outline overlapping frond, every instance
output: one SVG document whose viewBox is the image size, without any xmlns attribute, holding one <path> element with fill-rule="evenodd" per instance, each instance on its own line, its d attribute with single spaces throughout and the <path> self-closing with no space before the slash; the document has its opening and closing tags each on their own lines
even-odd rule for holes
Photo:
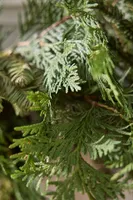
<svg viewBox="0 0 133 200">
<path fill-rule="evenodd" d="M 23 161 L 21 167 L 11 176 L 14 178 L 22 178 L 28 181 L 27 186 L 34 180 L 38 180 L 37 187 L 38 190 L 44 177 L 47 177 L 48 183 L 56 186 L 56 191 L 50 192 L 52 198 L 57 200 L 62 199 L 66 200 L 75 198 L 75 191 L 79 191 L 83 193 L 87 193 L 89 198 L 95 200 L 102 200 L 108 198 L 115 200 L 121 193 L 123 187 L 125 187 L 125 180 L 119 183 L 119 179 L 125 175 L 128 181 L 131 177 L 128 175 L 133 171 L 131 158 L 125 162 L 126 155 L 132 158 L 132 118 L 133 114 L 132 109 L 132 89 L 125 90 L 125 81 L 133 80 L 129 78 L 132 70 L 125 70 L 124 63 L 130 69 L 132 62 L 132 26 L 131 9 L 128 17 L 126 14 L 128 7 L 127 1 L 123 1 L 117 5 L 115 1 L 78 0 L 42 1 L 28 0 L 25 9 L 25 24 L 21 24 L 22 34 L 28 33 L 21 43 L 19 43 L 11 55 L 6 57 L 2 55 L 0 58 L 1 68 L 0 75 L 2 83 L 0 86 L 1 97 L 20 107 L 28 107 L 32 104 L 31 109 L 40 113 L 42 120 L 40 123 L 19 127 L 15 130 L 23 132 L 23 137 L 19 139 L 15 139 L 10 148 L 20 147 L 20 152 L 11 157 L 17 162 Z M 100 173 L 84 160 L 84 155 L 89 155 L 94 160 L 99 159 L 107 162 L 104 164 L 118 170 L 116 174 L 113 170 L 113 177 L 111 180 L 111 175 Z M 30 92 L 29 97 L 31 104 L 27 98 L 27 90 L 38 90 L 38 92 Z M 118 72 L 123 71 L 124 68 L 125 74 L 118 77 Z M 52 182 L 52 176 L 57 176 L 57 181 Z M 54 7 L 57 2 L 59 7 Z M 111 44 L 111 38 L 113 38 L 113 44 Z M 118 44 L 116 50 L 114 44 Z M 123 8 L 125 2 L 125 13 Z"/>
<path fill-rule="evenodd" d="M 114 190 L 113 188 L 117 182 L 109 182 L 110 176 L 102 174 L 100 174 L 83 160 L 82 155 L 89 153 L 92 159 L 105 158 L 106 156 L 111 157 L 115 153 L 119 153 L 121 149 L 121 142 L 125 140 L 126 144 L 126 137 L 131 133 L 121 128 L 120 119 L 116 116 L 111 115 L 108 111 L 105 114 L 104 110 L 89 107 L 91 105 L 86 105 L 83 111 L 83 106 L 80 105 L 80 99 L 74 107 L 78 109 L 73 112 L 73 101 L 69 107 L 62 102 L 61 106 L 64 111 L 63 113 L 59 111 L 58 104 L 54 102 L 50 106 L 46 95 L 42 93 L 37 93 L 37 99 L 36 94 L 32 93 L 30 95 L 35 109 L 42 111 L 42 106 L 50 109 L 50 111 L 54 104 L 54 109 L 49 117 L 49 111 L 44 108 L 45 116 L 45 120 L 38 124 L 25 127 L 18 127 L 16 130 L 23 132 L 25 137 L 21 139 L 14 140 L 14 144 L 11 145 L 12 148 L 19 146 L 22 152 L 11 157 L 17 160 L 21 159 L 26 160 L 25 164 L 20 168 L 21 172 L 17 170 L 13 176 L 13 178 L 24 176 L 27 180 L 27 174 L 32 175 L 31 180 L 38 179 L 42 177 L 47 176 L 49 180 L 49 184 L 54 184 L 57 188 L 56 190 L 47 194 L 52 195 L 54 199 L 67 198 L 74 199 L 74 191 L 77 190 L 87 193 L 89 197 L 94 197 L 91 199 L 103 199 L 104 195 L 112 198 L 116 197 L 116 187 Z M 59 177 L 58 181 L 52 183 L 50 182 L 53 176 Z M 95 186 L 98 179 L 100 185 L 98 185 L 96 190 L 91 187 L 94 183 Z M 107 181 L 108 186 L 104 191 L 102 185 Z M 117 117 L 117 127 L 115 130 L 114 125 Z M 65 180 L 60 182 L 61 176 L 64 176 Z M 120 187 L 118 183 L 117 188 L 119 193 Z M 108 122 L 106 120 L 108 115 L 110 115 Z M 69 100 L 69 96 L 65 98 Z M 42 95 L 45 97 L 42 99 Z M 123 126 L 125 123 L 123 120 Z"/>
<path fill-rule="evenodd" d="M 113 94 L 115 99 L 122 105 L 120 101 L 121 91 L 119 84 L 114 84 L 113 71 L 114 66 L 109 54 L 106 44 L 106 39 L 94 17 L 91 15 L 86 14 L 85 16 L 73 19 L 65 18 L 58 23 L 53 25 L 47 29 L 35 38 L 34 36 L 29 42 L 28 48 L 19 46 L 15 51 L 20 54 L 30 61 L 40 69 L 44 70 L 44 86 L 47 90 L 49 94 L 56 93 L 63 88 L 67 93 L 70 88 L 73 91 L 79 91 L 81 87 L 82 82 L 88 82 L 92 79 L 96 82 L 105 100 L 107 98 L 114 102 L 112 95 Z M 62 24 L 64 20 L 68 20 L 69 21 Z M 102 66 L 99 70 L 99 65 Z"/>
</svg>

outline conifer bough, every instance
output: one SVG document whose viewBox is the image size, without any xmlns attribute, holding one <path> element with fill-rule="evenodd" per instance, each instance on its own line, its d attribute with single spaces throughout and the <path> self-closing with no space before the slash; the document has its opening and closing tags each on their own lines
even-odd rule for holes
<svg viewBox="0 0 133 200">
<path fill-rule="evenodd" d="M 27 181 L 27 186 L 36 181 L 36 190 L 40 191 L 40 186 L 45 176 L 47 185 L 44 192 L 46 196 L 50 195 L 52 200 L 75 200 L 75 194 L 77 191 L 88 195 L 89 200 L 117 200 L 120 196 L 124 197 L 123 192 L 127 189 L 132 189 L 133 185 L 132 179 L 133 165 L 133 142 L 132 138 L 133 130 L 133 114 L 132 103 L 133 99 L 132 76 L 133 73 L 132 68 L 133 61 L 132 56 L 133 39 L 132 35 L 133 19 L 133 1 L 125 0 L 118 1 L 110 0 L 105 1 L 89 0 L 44 0 L 28 0 L 24 7 L 24 22 L 20 20 L 20 27 L 22 39 L 9 56 L 2 53 L 0 57 L 1 69 L 0 77 L 2 81 L 0 87 L 1 97 L 9 101 L 15 107 L 17 115 L 24 114 L 30 110 L 40 112 L 41 122 L 34 124 L 30 124 L 26 126 L 16 127 L 15 130 L 23 132 L 23 138 L 15 139 L 10 148 L 20 147 L 20 152 L 11 156 L 19 166 L 12 175 L 12 178 L 21 178 Z M 100 172 L 83 158 L 86 154 L 94 161 L 100 160 L 106 169 L 111 169 L 98 173 Z M 49 191 L 50 185 L 54 185 L 56 189 L 53 191 Z M 56 181 L 53 181 L 53 177 L 56 177 Z M 20 160 L 22 163 L 20 167 Z"/>
</svg>

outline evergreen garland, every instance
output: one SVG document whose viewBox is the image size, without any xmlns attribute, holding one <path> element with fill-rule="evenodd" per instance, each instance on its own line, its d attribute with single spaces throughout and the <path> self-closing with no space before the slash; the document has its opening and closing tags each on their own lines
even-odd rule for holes
<svg viewBox="0 0 133 200">
<path fill-rule="evenodd" d="M 51 198 L 57 200 L 74 200 L 76 191 L 87 194 L 90 200 L 118 199 L 120 195 L 123 196 L 123 191 L 128 188 L 132 189 L 133 185 L 132 180 L 133 165 L 132 130 L 133 123 L 132 98 L 132 39 L 132 30 L 133 20 L 132 1 L 126 0 L 119 1 L 111 0 L 104 1 L 90 0 L 59 0 L 43 1 L 27 0 L 25 7 L 25 19 L 20 21 L 22 39 L 10 53 L 5 51 L 0 53 L 0 61 L 1 65 L 0 72 L 1 81 L 0 86 L 1 101 L 4 99 L 10 102 L 18 115 L 24 114 L 31 110 L 40 112 L 40 122 L 24 126 L 16 127 L 15 130 L 23 133 L 23 138 L 13 139 L 14 143 L 10 145 L 10 149 L 19 147 L 20 151 L 11 156 L 15 163 L 19 165 L 12 175 L 12 179 L 21 178 L 27 182 L 28 187 L 32 182 L 36 182 L 36 190 L 40 190 L 40 186 L 45 176 L 47 185 L 45 193 L 46 196 L 51 195 Z M 110 173 L 100 172 L 85 159 L 86 154 L 94 161 L 99 161 L 103 163 L 105 168 L 110 169 Z M 49 191 L 49 185 L 54 185 L 56 189 L 53 191 Z M 53 177 L 57 178 L 53 182 Z M 20 160 L 22 163 L 20 167 Z"/>
</svg>

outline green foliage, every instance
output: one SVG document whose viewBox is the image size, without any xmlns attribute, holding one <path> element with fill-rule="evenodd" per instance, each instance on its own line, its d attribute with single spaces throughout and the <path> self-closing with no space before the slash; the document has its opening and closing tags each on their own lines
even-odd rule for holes
<svg viewBox="0 0 133 200">
<path fill-rule="evenodd" d="M 16 125 L 18 125 L 26 123 L 26 120 L 16 116 L 14 112 L 9 103 L 7 104 L 6 102 L 6 107 L 4 103 L 4 108 L 0 115 L 0 163 L 0 181 L 1 185 L 0 186 L 0 199 L 3 200 L 37 200 L 41 199 L 39 195 L 35 192 L 33 190 L 34 186 L 34 182 L 29 188 L 26 188 L 26 182 L 22 182 L 21 180 L 12 180 L 11 177 L 11 173 L 13 173 L 13 171 L 17 169 L 20 164 L 21 163 L 16 164 L 11 161 L 10 156 L 13 152 L 17 152 L 17 150 L 11 151 L 8 147 L 12 142 L 13 137 L 18 137 L 18 132 L 14 131 L 13 128 Z M 6 108 L 8 111 L 8 117 L 7 115 Z"/>
<path fill-rule="evenodd" d="M 23 35 L 27 33 L 28 32 L 29 34 L 32 30 L 30 29 L 34 27 L 34 31 L 41 30 L 42 28 L 46 28 L 53 23 L 59 20 L 63 17 L 65 13 L 64 12 L 60 7 L 56 7 L 57 1 L 58 0 L 47 1 L 49 0 L 38 0 L 40 1 L 32 0 L 27 0 L 27 1 L 24 5 L 24 20 L 22 19 L 23 17 L 20 17 L 20 26 L 21 34 Z M 24 23 L 22 22 L 24 21 Z"/>
<path fill-rule="evenodd" d="M 9 101 L 13 106 L 15 110 L 17 115 L 24 115 L 28 112 L 31 105 L 28 99 L 27 98 L 27 92 L 32 89 L 41 89 L 42 75 L 41 71 L 42 70 L 38 71 L 33 67 L 31 66 L 24 60 L 18 55 L 11 55 L 7 52 L 1 52 L 0 59 L 0 66 L 1 64 L 0 71 L 0 83 L 1 81 L 0 88 L 0 98 Z"/>
<path fill-rule="evenodd" d="M 47 176 L 49 179 L 49 183 L 53 176 L 57 176 L 59 180 L 58 181 L 54 183 L 57 187 L 56 192 L 52 194 L 54 199 L 59 199 L 66 198 L 74 199 L 74 193 L 75 189 L 79 191 L 86 192 L 93 199 L 103 199 L 104 195 L 106 195 L 113 198 L 119 190 L 120 188 L 119 184 L 117 185 L 118 191 L 116 189 L 116 182 L 109 182 L 110 175 L 100 174 L 87 163 L 85 161 L 81 156 L 89 152 L 93 159 L 104 156 L 109 155 L 114 152 L 119 151 L 120 140 L 119 138 L 121 134 L 120 129 L 118 133 L 113 131 L 111 135 L 111 129 L 113 125 L 109 124 L 105 127 L 103 127 L 103 120 L 106 116 L 104 112 L 102 118 L 97 114 L 102 111 L 90 108 L 90 110 L 86 111 L 80 111 L 77 117 L 75 112 L 70 120 L 68 116 L 73 114 L 69 111 L 64 112 L 65 121 L 63 124 L 64 118 L 58 114 L 58 110 L 51 113 L 57 112 L 52 119 L 48 114 L 42 122 L 38 124 L 25 127 L 16 128 L 16 130 L 23 132 L 25 137 L 21 139 L 14 140 L 14 144 L 11 145 L 11 149 L 12 148 L 19 146 L 22 152 L 18 154 L 11 156 L 17 160 L 26 160 L 25 164 L 20 168 L 20 172 L 18 169 L 12 177 L 14 178 L 24 176 L 24 179 L 29 179 L 28 174 L 33 178 L 38 177 L 42 177 Z M 38 94 L 31 93 L 32 98 L 35 109 L 39 110 L 39 104 L 42 113 L 42 104 L 43 106 L 45 101 L 44 111 L 46 112 L 45 106 L 46 108 L 49 104 L 45 95 L 36 93 Z M 106 131 L 110 131 L 110 135 L 105 138 L 104 133 L 106 127 Z M 103 186 L 106 181 L 107 188 L 103 191 Z M 65 178 L 64 182 L 59 179 L 63 176 Z M 116 135 L 117 140 L 113 140 L 113 135 Z M 91 120 L 91 122 L 88 126 L 86 122 Z M 96 187 L 97 180 L 100 185 Z M 92 118 L 95 114 L 98 118 Z M 87 105 L 88 109 L 90 107 Z M 100 128 L 102 130 L 99 132 Z M 34 97 L 37 96 L 37 99 Z M 44 96 L 42 99 L 42 95 Z"/>
<path fill-rule="evenodd" d="M 0 61 L 1 65 L 0 72 L 1 81 L 0 88 L 1 99 L 7 99 L 16 109 L 16 114 L 25 114 L 25 110 L 32 110 L 40 113 L 41 121 L 24 126 L 16 127 L 15 131 L 22 132 L 23 136 L 13 140 L 14 143 L 10 145 L 11 150 L 19 146 L 19 151 L 11 156 L 17 166 L 12 174 L 12 179 L 17 179 L 21 178 L 29 186 L 36 181 L 36 190 L 39 190 L 45 176 L 47 185 L 44 195 L 52 195 L 52 199 L 59 200 L 74 200 L 76 191 L 87 194 L 90 200 L 118 199 L 119 195 L 123 195 L 123 190 L 127 188 L 132 188 L 133 157 L 132 124 L 133 113 L 132 108 L 133 99 L 132 78 L 132 10 L 130 6 L 133 6 L 131 1 L 125 1 L 117 2 L 113 1 L 81 0 L 60 0 L 42 1 L 28 0 L 24 7 L 24 24 L 21 20 L 21 32 L 23 39 L 14 49 L 10 55 L 1 52 Z M 104 164 L 105 168 L 111 169 L 110 173 L 100 172 L 85 159 L 85 155 L 95 161 L 99 160 Z M 54 185 L 56 189 L 53 191 L 49 191 L 50 185 Z M 56 176 L 56 180 L 52 179 Z M 130 185 L 127 181 L 131 181 Z"/>
<path fill-rule="evenodd" d="M 132 34 L 133 12 L 133 6 L 131 1 L 126 0 L 118 1 L 115 5 L 115 1 L 106 1 L 100 0 L 100 2 L 95 0 L 91 2 L 95 2 L 99 3 L 97 13 L 98 18 L 97 18 L 101 23 L 103 30 L 105 31 L 108 38 L 110 50 L 115 54 L 115 59 L 114 59 L 116 66 L 122 69 L 122 72 L 132 65 L 133 61 L 132 56 L 132 43 L 133 41 Z M 127 77 L 128 80 L 132 80 L 132 69 L 130 73 L 130 76 Z"/>
<path fill-rule="evenodd" d="M 20 107 L 24 109 L 25 111 L 29 108 L 30 104 L 27 100 L 26 97 L 26 91 L 22 90 L 21 88 L 22 88 L 27 84 L 33 80 L 31 69 L 28 66 L 28 65 L 20 60 L 15 58 L 12 57 L 14 56 L 9 56 L 1 55 L 0 58 L 1 69 L 0 70 L 0 82 L 1 80 L 0 89 L 0 94 L 2 99 L 5 99 L 12 103 L 17 110 L 19 115 L 19 109 L 17 109 L 18 106 L 18 108 Z M 18 90 L 18 86 L 20 87 Z"/>
<path fill-rule="evenodd" d="M 109 54 L 106 44 L 106 39 L 101 30 L 99 25 L 94 18 L 91 13 L 85 13 L 83 16 L 79 15 L 80 16 L 70 20 L 70 23 L 60 23 L 52 28 L 47 29 L 39 35 L 39 38 L 34 36 L 30 39 L 29 43 L 30 43 L 29 47 L 19 48 L 15 51 L 26 57 L 27 60 L 30 61 L 40 69 L 44 70 L 44 85 L 47 90 L 49 94 L 56 93 L 61 89 L 64 88 L 67 93 L 69 88 L 73 91 L 78 91 L 82 88 L 78 85 L 85 81 L 88 82 L 91 77 L 96 82 L 102 93 L 104 99 L 109 98 L 113 103 L 112 92 L 116 100 L 121 104 L 119 98 L 121 91 L 120 87 L 112 82 L 114 81 L 113 76 L 112 78 L 114 66 Z M 99 65 L 103 66 L 99 71 Z M 80 78 L 77 73 L 77 68 L 80 76 Z"/>
</svg>

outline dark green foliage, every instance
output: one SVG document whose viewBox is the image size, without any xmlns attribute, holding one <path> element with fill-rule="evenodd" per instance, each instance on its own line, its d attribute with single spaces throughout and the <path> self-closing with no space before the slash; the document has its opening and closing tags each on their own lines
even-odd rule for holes
<svg viewBox="0 0 133 200">
<path fill-rule="evenodd" d="M 33 109 L 36 110 L 44 111 L 45 119 L 40 123 L 25 127 L 16 128 L 16 130 L 22 131 L 25 137 L 18 140 L 14 140 L 14 144 L 10 146 L 13 148 L 19 145 L 22 153 L 12 156 L 16 159 L 27 160 L 21 169 L 21 173 L 17 170 L 13 178 L 24 176 L 27 180 L 27 173 L 33 178 L 43 176 L 48 176 L 50 180 L 54 176 L 59 177 L 59 182 L 51 183 L 57 186 L 56 193 L 53 192 L 53 199 L 57 199 L 68 198 L 73 199 L 74 191 L 76 189 L 82 192 L 85 192 L 94 199 L 103 199 L 105 195 L 113 198 L 116 194 L 120 192 L 120 186 L 115 182 L 109 183 L 110 176 L 108 175 L 100 174 L 87 163 L 85 161 L 82 156 L 83 155 L 89 152 L 92 159 L 94 159 L 108 155 L 108 156 L 117 151 L 120 152 L 121 140 L 127 140 L 125 136 L 129 134 L 128 132 L 121 130 L 118 123 L 117 130 L 112 130 L 114 129 L 111 118 L 116 118 L 111 116 L 109 122 L 104 127 L 104 120 L 109 113 L 101 115 L 102 110 L 92 108 L 88 105 L 85 105 L 84 111 L 79 101 L 77 105 L 73 105 L 72 99 L 69 103 L 70 108 L 68 108 L 62 103 L 64 108 L 64 112 L 59 111 L 59 107 L 55 110 L 56 106 L 54 104 L 53 117 L 49 116 L 48 106 L 50 110 L 48 97 L 42 93 L 38 93 L 32 94 L 31 92 L 30 97 L 33 102 Z M 71 106 L 75 106 L 77 110 L 76 112 L 72 112 Z M 64 182 L 60 181 L 61 175 L 65 178 Z M 106 182 L 107 187 L 104 191 L 103 186 Z M 110 132 L 110 135 L 105 135 L 105 131 Z M 99 188 L 96 182 L 99 181 Z M 97 118 L 92 118 L 92 116 L 97 116 Z M 91 123 L 87 125 L 87 120 Z M 115 183 L 118 188 L 117 192 Z M 116 138 L 114 141 L 114 134 Z"/>
<path fill-rule="evenodd" d="M 21 114 L 30 109 L 37 112 L 39 111 L 41 116 L 41 122 L 31 124 L 15 128 L 15 131 L 22 132 L 24 137 L 13 139 L 14 143 L 9 146 L 12 149 L 20 148 L 12 157 L 17 165 L 22 162 L 14 171 L 11 178 L 16 179 L 22 178 L 27 183 L 27 187 L 36 182 L 36 189 L 39 190 L 45 176 L 46 177 L 47 187 L 44 195 L 51 195 L 52 199 L 59 200 L 74 200 L 76 191 L 86 193 L 91 200 L 118 199 L 119 195 L 122 195 L 124 190 L 132 187 L 133 159 L 132 122 L 133 114 L 132 105 L 133 101 L 132 76 L 132 31 L 133 20 L 132 9 L 133 6 L 131 1 L 115 1 L 79 0 L 41 1 L 28 0 L 25 6 L 24 23 L 21 22 L 21 32 L 23 36 L 23 40 L 14 48 L 13 53 L 9 55 L 2 53 L 0 58 L 1 68 L 1 76 L 2 84 L 0 84 L 1 99 L 5 99 L 11 102 L 13 106 L 18 108 L 16 114 Z M 110 169 L 110 173 L 100 172 L 88 163 L 84 157 L 88 155 L 93 160 L 99 160 L 103 163 L 105 167 Z M 49 185 L 54 185 L 57 190 L 49 191 Z M 52 179 L 56 176 L 56 180 Z"/>
<path fill-rule="evenodd" d="M 12 143 L 13 137 L 17 138 L 21 138 L 21 133 L 13 130 L 15 125 L 16 126 L 21 125 L 27 123 L 27 119 L 25 118 L 21 118 L 16 116 L 14 111 L 10 104 L 4 101 L 3 104 L 4 109 L 3 110 L 0 114 L 0 183 L 1 181 L 0 188 L 0 199 L 3 200 L 35 200 L 40 199 L 39 195 L 33 190 L 34 186 L 34 182 L 29 188 L 26 188 L 26 182 L 22 182 L 21 180 L 12 180 L 11 177 L 11 173 L 18 168 L 18 166 L 22 164 L 20 163 L 13 163 L 11 159 L 10 160 L 10 155 L 19 151 L 18 149 L 11 150 L 7 147 Z"/>
<path fill-rule="evenodd" d="M 16 112 L 17 115 L 22 115 L 27 113 L 25 112 L 28 112 L 31 105 L 26 96 L 27 96 L 27 91 L 31 90 L 32 89 L 41 89 L 41 85 L 42 79 L 43 77 L 41 71 L 43 70 L 38 70 L 38 71 L 32 66 L 31 66 L 26 62 L 22 58 L 22 57 L 18 55 L 14 55 L 10 54 L 10 52 L 6 51 L 8 52 L 1 52 L 0 57 L 0 66 L 1 64 L 0 73 L 0 83 L 1 81 L 0 88 L 0 100 L 4 99 L 10 102 L 14 108 Z"/>
<path fill-rule="evenodd" d="M 9 157 L 13 154 L 19 152 L 18 148 L 11 150 L 9 149 L 9 145 L 13 142 L 13 138 L 19 138 L 23 135 L 19 132 L 14 131 L 14 127 L 29 123 L 31 122 L 30 117 L 19 117 L 16 115 L 27 115 L 28 111 L 31 104 L 26 98 L 27 89 L 26 86 L 30 86 L 31 82 L 41 82 L 40 76 L 41 78 L 41 73 L 36 71 L 36 69 L 31 69 L 28 63 L 25 62 L 20 56 L 16 55 L 10 54 L 12 52 L 8 51 L 1 51 L 0 54 L 0 200 L 41 200 L 40 196 L 34 189 L 34 183 L 32 183 L 28 189 L 26 186 L 26 181 L 22 181 L 21 179 L 17 180 L 12 180 L 11 175 L 22 163 L 21 161 L 17 163 L 13 162 Z M 11 31 L 5 31 L 1 25 L 0 30 L 1 30 L 0 35 L 0 49 L 2 50 L 2 42 L 7 38 Z M 32 84 L 32 88 L 38 87 Z M 0 9 L 2 2 L 0 0 Z M 35 79 L 34 73 L 36 73 L 36 78 Z M 38 81 L 38 77 L 40 80 Z"/>
</svg>

